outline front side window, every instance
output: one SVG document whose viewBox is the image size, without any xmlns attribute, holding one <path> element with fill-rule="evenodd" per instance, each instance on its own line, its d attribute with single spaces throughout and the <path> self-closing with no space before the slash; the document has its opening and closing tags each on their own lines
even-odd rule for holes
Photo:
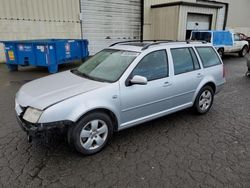
<svg viewBox="0 0 250 188">
<path fill-rule="evenodd" d="M 221 62 L 218 56 L 215 51 L 212 47 L 196 47 L 196 49 L 202 61 L 203 65 L 204 69 L 205 68 L 218 65 L 222 63 Z"/>
<path fill-rule="evenodd" d="M 174 49 L 171 49 L 171 52 L 173 60 L 175 75 L 176 75 L 188 72 L 195 70 L 200 69 L 200 66 L 197 58 L 195 54 L 193 49 L 191 48 L 178 48 Z"/>
<path fill-rule="evenodd" d="M 109 49 L 107 49 L 100 52 L 88 60 L 79 67 L 75 72 L 76 74 L 81 75 L 94 80 L 101 81 L 114 82 L 118 80 L 127 68 L 134 60 L 139 54 L 138 52 L 125 51 L 121 50 Z"/>
<path fill-rule="evenodd" d="M 168 64 L 167 55 L 165 50 L 161 50 L 153 52 L 152 52 L 145 56 L 139 63 L 133 71 L 131 76 L 135 76 L 136 75 L 146 77 L 148 81 L 150 81 L 166 77 L 168 76 Z"/>
</svg>

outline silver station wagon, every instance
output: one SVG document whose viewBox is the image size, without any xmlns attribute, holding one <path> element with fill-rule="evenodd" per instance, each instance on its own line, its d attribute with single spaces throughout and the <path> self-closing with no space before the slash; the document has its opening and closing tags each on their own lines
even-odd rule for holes
<svg viewBox="0 0 250 188">
<path fill-rule="evenodd" d="M 224 68 L 223 63 L 217 52 L 211 45 L 200 42 L 182 42 L 152 41 L 136 42 L 129 42 L 117 43 L 100 52 L 82 64 L 79 68 L 48 76 L 28 83 L 21 87 L 16 96 L 15 107 L 18 120 L 23 130 L 27 132 L 29 139 L 57 131 L 67 130 L 67 138 L 70 145 L 83 154 L 87 155 L 96 153 L 102 150 L 107 144 L 113 133 L 181 110 L 192 107 L 200 114 L 204 114 L 209 111 L 213 103 L 214 95 L 220 91 L 225 81 Z"/>
</svg>

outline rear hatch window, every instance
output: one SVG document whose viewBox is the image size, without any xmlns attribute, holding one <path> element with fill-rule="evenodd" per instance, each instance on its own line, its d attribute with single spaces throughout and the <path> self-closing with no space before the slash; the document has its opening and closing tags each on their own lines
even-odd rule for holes
<svg viewBox="0 0 250 188">
<path fill-rule="evenodd" d="M 211 39 L 212 35 L 211 32 L 192 32 L 191 39 L 192 40 L 201 41 L 205 41 L 211 43 Z"/>
</svg>

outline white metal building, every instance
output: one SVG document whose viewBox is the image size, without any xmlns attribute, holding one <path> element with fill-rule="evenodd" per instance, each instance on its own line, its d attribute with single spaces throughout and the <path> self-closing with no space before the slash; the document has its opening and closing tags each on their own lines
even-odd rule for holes
<svg viewBox="0 0 250 188">
<path fill-rule="evenodd" d="M 215 2 L 210 2 L 201 0 L 177 1 L 153 1 L 144 8 L 147 8 L 149 13 L 145 17 L 144 30 L 147 30 L 147 33 L 144 33 L 144 39 L 161 39 L 180 40 L 184 40 L 190 37 L 190 34 L 192 30 L 200 29 L 204 30 L 213 29 L 221 30 L 226 28 L 227 9 L 228 5 L 227 3 Z"/>
<path fill-rule="evenodd" d="M 102 0 L 81 0 L 81 11 L 82 29 L 83 37 L 88 39 L 90 43 L 89 48 L 91 54 L 95 53 L 115 42 L 123 40 L 127 40 L 140 39 L 141 35 L 141 0 L 126 0 L 128 1 L 120 0 L 108 0 L 110 1 Z"/>
<path fill-rule="evenodd" d="M 35 39 L 58 38 L 85 38 L 89 40 L 90 44 L 90 54 L 93 54 L 115 42 L 125 40 L 141 39 L 143 35 L 143 39 L 175 39 L 182 40 L 187 39 L 192 29 L 223 29 L 228 28 L 243 32 L 250 36 L 250 22 L 247 21 L 250 16 L 250 0 L 182 0 L 184 1 L 176 0 L 112 0 L 0 0 L 0 41 L 5 40 L 22 40 Z M 3 50 L 0 46 L 0 62 L 4 57 Z"/>
</svg>

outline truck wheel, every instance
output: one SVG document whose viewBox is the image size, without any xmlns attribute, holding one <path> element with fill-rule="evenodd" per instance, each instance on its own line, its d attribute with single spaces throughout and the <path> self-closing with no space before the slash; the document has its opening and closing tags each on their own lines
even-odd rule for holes
<svg viewBox="0 0 250 188">
<path fill-rule="evenodd" d="M 113 124 L 109 116 L 103 113 L 99 112 L 95 112 L 87 115 L 76 124 L 72 133 L 74 146 L 77 151 L 85 155 L 89 155 L 94 154 L 100 151 L 106 146 L 108 142 L 111 138 L 113 133 Z"/>
<path fill-rule="evenodd" d="M 244 46 L 240 52 L 239 51 L 239 56 L 242 57 L 243 57 L 248 53 L 249 49 L 247 46 Z"/>
<path fill-rule="evenodd" d="M 222 59 L 224 55 L 224 49 L 223 48 L 219 48 L 218 51 L 219 54 Z"/>
<path fill-rule="evenodd" d="M 208 112 L 212 106 L 214 97 L 214 92 L 212 88 L 209 86 L 207 85 L 203 87 L 199 92 L 197 96 L 193 107 L 194 107 L 194 110 L 199 114 L 204 114 Z"/>
</svg>

